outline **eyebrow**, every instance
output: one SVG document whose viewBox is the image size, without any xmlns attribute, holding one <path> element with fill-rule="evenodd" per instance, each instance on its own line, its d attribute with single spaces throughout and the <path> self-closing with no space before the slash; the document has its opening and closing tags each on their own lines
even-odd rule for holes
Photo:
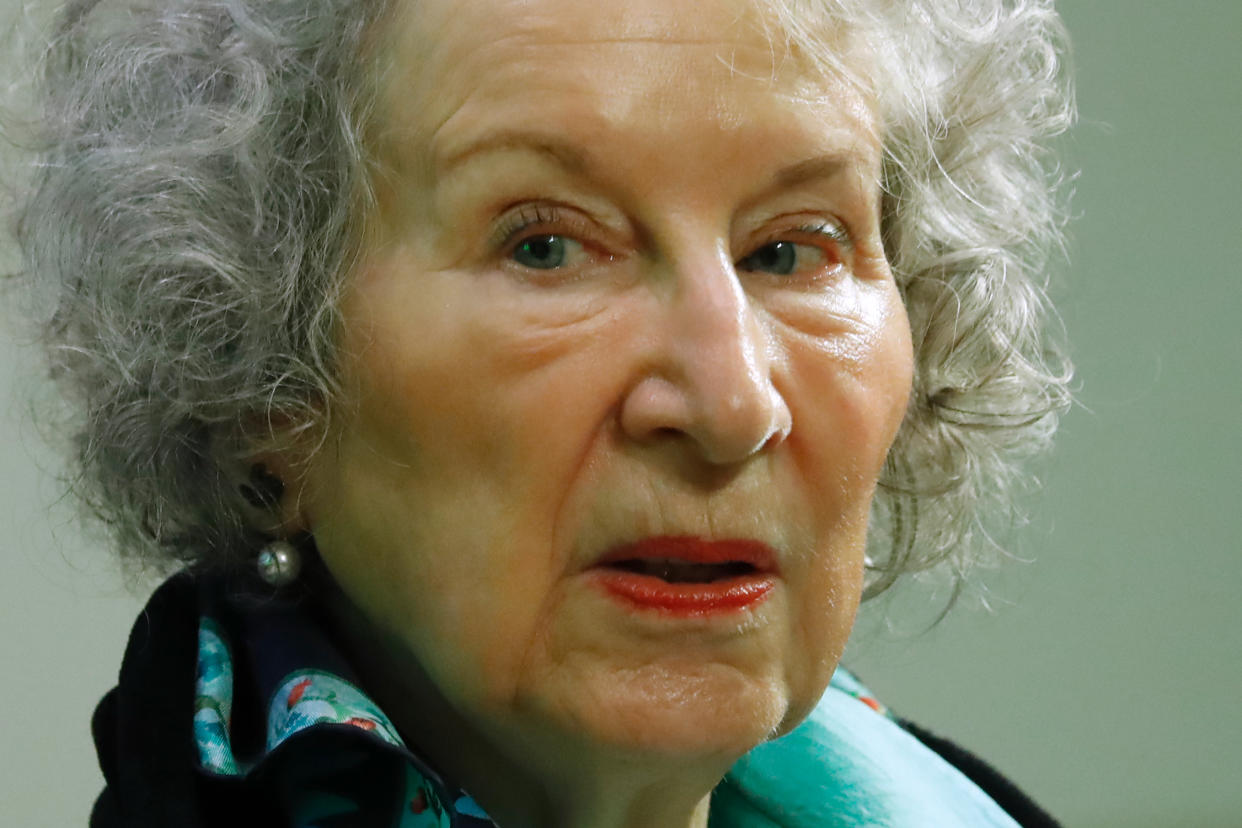
<svg viewBox="0 0 1242 828">
<path fill-rule="evenodd" d="M 573 174 L 586 175 L 592 166 L 588 153 L 556 136 L 534 130 L 510 129 L 486 134 L 437 160 L 435 167 L 439 175 L 450 172 L 475 157 L 495 152 L 514 151 L 530 152 L 547 158 Z M 761 190 L 765 193 L 803 185 L 810 182 L 830 179 L 850 169 L 865 166 L 864 158 L 851 148 L 836 152 L 830 152 L 804 160 L 778 170 Z"/>
<path fill-rule="evenodd" d="M 862 159 L 852 152 L 844 152 L 817 156 L 794 164 L 778 171 L 771 180 L 771 184 L 765 189 L 774 190 L 785 189 L 811 181 L 829 179 L 852 167 L 860 165 Z"/>
<path fill-rule="evenodd" d="M 580 174 L 586 171 L 590 165 L 585 153 L 573 146 L 546 134 L 530 130 L 506 130 L 487 134 L 437 160 L 435 167 L 438 173 L 443 174 L 451 171 L 477 156 L 500 151 L 526 151 L 547 157 L 571 172 Z"/>
</svg>

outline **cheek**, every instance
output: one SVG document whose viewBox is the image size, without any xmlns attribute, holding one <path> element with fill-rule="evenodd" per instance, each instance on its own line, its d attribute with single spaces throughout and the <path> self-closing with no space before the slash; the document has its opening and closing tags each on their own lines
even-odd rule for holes
<svg viewBox="0 0 1242 828">
<path fill-rule="evenodd" d="M 894 292 L 884 295 L 867 325 L 858 324 L 848 333 L 827 341 L 806 339 L 787 350 L 794 424 L 790 448 L 796 482 L 785 488 L 806 498 L 803 508 L 815 518 L 805 548 L 812 550 L 795 579 L 792 613 L 796 619 L 792 646 L 807 656 L 791 670 L 791 684 L 804 690 L 794 713 L 805 714 L 830 676 L 850 634 L 861 595 L 868 523 L 875 486 L 908 403 L 912 362 L 909 331 L 903 309 Z"/>
<path fill-rule="evenodd" d="M 556 615 L 567 550 L 557 543 L 558 518 L 570 487 L 584 463 L 617 379 L 600 367 L 615 364 L 617 343 L 627 341 L 606 313 L 581 313 L 568 321 L 513 302 L 504 310 L 491 307 L 484 297 L 437 290 L 436 285 L 464 283 L 425 274 L 418 279 L 380 280 L 347 307 L 351 319 L 346 380 L 355 401 L 338 426 L 340 437 L 318 462 L 313 526 L 326 563 L 357 608 L 404 645 L 448 694 L 483 706 L 504 702 L 548 619 Z M 403 284 L 420 284 L 418 296 L 406 295 Z"/>
<path fill-rule="evenodd" d="M 800 561 L 789 579 L 791 627 L 790 638 L 789 678 L 796 709 L 793 714 L 800 718 L 818 699 L 844 649 L 852 630 L 862 591 L 868 508 L 861 503 L 850 503 L 850 512 L 822 522 L 807 558 Z"/>
<path fill-rule="evenodd" d="M 544 571 L 519 559 L 530 552 L 520 541 L 530 537 L 529 512 L 519 499 L 525 492 L 505 471 L 520 466 L 496 436 L 493 412 L 463 403 L 476 393 L 465 378 L 455 386 L 434 384 L 434 371 L 414 370 L 412 366 L 436 363 L 371 351 L 363 361 L 365 374 L 354 373 L 360 401 L 337 441 L 325 448 L 315 476 L 311 524 L 326 565 L 354 605 L 405 650 L 391 658 L 396 664 L 412 656 L 453 696 L 486 695 L 502 692 L 485 684 L 490 676 L 502 682 L 531 635 L 531 612 L 541 605 L 535 594 Z"/>
<path fill-rule="evenodd" d="M 523 662 L 537 638 L 540 619 L 550 600 L 552 572 L 538 564 L 547 554 L 537 555 L 529 535 L 525 538 L 504 504 L 483 497 L 468 505 L 465 498 L 478 495 L 437 476 L 434 486 L 411 481 L 402 489 L 387 487 L 368 474 L 366 485 L 344 485 L 338 492 L 336 513 L 316 526 L 316 538 L 325 562 L 335 580 L 362 615 L 382 633 L 388 664 L 416 661 L 446 697 L 475 710 L 502 707 L 510 699 Z"/>
<path fill-rule="evenodd" d="M 798 561 L 788 576 L 789 623 L 784 663 L 790 702 L 781 732 L 785 732 L 803 719 L 819 700 L 834 671 L 852 631 L 863 587 L 867 508 L 859 501 L 870 501 L 864 497 L 845 505 L 848 513 L 820 519 L 806 558 Z"/>
<path fill-rule="evenodd" d="M 908 404 L 912 370 L 909 331 L 904 312 L 897 303 L 885 303 L 874 324 L 861 326 L 828 342 L 801 340 L 788 349 L 789 399 L 795 423 L 791 449 L 814 513 L 830 523 L 821 525 L 822 532 L 830 532 L 838 520 L 847 522 L 840 528 L 848 534 L 849 526 L 866 517 L 875 486 Z"/>
</svg>

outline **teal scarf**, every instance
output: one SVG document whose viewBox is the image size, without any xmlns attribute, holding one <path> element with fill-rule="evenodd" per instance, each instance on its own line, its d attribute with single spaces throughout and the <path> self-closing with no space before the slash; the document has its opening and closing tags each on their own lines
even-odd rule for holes
<svg viewBox="0 0 1242 828">
<path fill-rule="evenodd" d="M 710 828 L 919 828 L 923 826 L 1007 826 L 1014 828 L 1018 825 L 974 783 L 907 732 L 882 710 L 863 686 L 843 668 L 838 668 L 826 693 L 808 719 L 788 735 L 755 748 L 738 761 L 712 796 Z"/>
</svg>

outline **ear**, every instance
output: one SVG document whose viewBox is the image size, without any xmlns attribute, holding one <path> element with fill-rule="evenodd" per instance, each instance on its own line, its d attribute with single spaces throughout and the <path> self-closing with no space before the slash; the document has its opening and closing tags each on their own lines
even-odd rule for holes
<svg viewBox="0 0 1242 828">
<path fill-rule="evenodd" d="M 306 496 L 313 469 L 313 459 L 323 445 L 313 428 L 296 428 L 286 425 L 264 422 L 262 442 L 244 454 L 238 490 L 246 504 L 246 514 L 252 526 L 273 537 L 290 538 L 310 531 L 313 525 L 304 507 L 310 502 Z"/>
<path fill-rule="evenodd" d="M 286 538 L 311 531 L 311 522 L 305 510 L 307 485 L 310 472 L 310 457 L 294 449 L 287 448 L 264 451 L 251 455 L 247 479 L 239 488 L 257 521 L 253 525 L 274 536 Z"/>
</svg>

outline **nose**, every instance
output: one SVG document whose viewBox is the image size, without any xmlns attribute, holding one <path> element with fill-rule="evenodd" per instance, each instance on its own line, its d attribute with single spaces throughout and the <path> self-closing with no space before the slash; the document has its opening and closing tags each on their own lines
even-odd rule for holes
<svg viewBox="0 0 1242 828">
<path fill-rule="evenodd" d="M 713 465 L 737 464 L 786 439 L 791 427 L 791 412 L 773 382 L 768 330 L 745 291 L 730 260 L 722 254 L 675 272 L 671 290 L 662 296 L 652 330 L 650 361 L 635 384 L 627 392 L 621 410 L 621 428 L 630 438 L 646 444 L 658 441 L 689 442 L 703 459 Z"/>
</svg>

